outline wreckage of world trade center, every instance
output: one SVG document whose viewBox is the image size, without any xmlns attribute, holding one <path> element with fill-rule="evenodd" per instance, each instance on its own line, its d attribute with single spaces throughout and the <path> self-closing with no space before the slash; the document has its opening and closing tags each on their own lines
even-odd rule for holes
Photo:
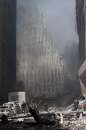
<svg viewBox="0 0 86 130">
<path fill-rule="evenodd" d="M 26 91 L 26 99 L 28 100 L 32 98 L 33 99 L 38 100 L 42 99 L 44 100 L 51 99 L 56 100 L 57 95 L 59 95 L 62 93 L 64 82 L 64 69 L 63 58 L 58 53 L 55 49 L 54 43 L 52 39 L 49 35 L 47 28 L 47 22 L 46 15 L 39 11 L 39 10 L 29 3 L 26 7 L 24 2 L 20 0 L 15 1 L 9 0 L 1 0 L 0 3 L 0 23 L 1 21 L 0 28 L 0 44 L 1 48 L 0 55 L 0 85 L 0 97 L 3 102 L 9 99 L 7 95 L 12 95 L 12 93 L 22 92 Z M 11 99 L 15 100 L 15 96 Z M 11 101 L 10 97 L 9 98 Z"/>
</svg>

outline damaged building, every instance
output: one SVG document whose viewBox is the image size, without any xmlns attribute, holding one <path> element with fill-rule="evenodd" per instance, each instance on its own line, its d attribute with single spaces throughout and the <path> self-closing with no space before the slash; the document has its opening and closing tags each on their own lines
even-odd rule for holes
<svg viewBox="0 0 86 130">
<path fill-rule="evenodd" d="M 27 2 L 27 6 L 20 0 L 18 0 L 17 3 L 17 80 L 22 80 L 25 84 L 25 89 L 28 90 L 28 95 L 29 95 L 34 98 L 56 98 L 57 95 L 62 93 L 64 82 L 64 68 L 63 59 L 54 48 L 54 43 L 52 39 L 49 35 L 47 28 L 47 21 L 46 15 L 41 12 L 33 5 L 30 4 L 32 3 Z"/>
</svg>

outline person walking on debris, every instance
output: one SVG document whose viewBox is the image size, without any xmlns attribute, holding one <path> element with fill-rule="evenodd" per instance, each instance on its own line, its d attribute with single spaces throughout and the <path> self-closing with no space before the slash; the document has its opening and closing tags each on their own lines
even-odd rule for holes
<svg viewBox="0 0 86 130">
<path fill-rule="evenodd" d="M 29 106 L 29 111 L 36 121 L 39 122 L 39 112 L 36 104 L 32 102 Z"/>
<path fill-rule="evenodd" d="M 78 99 L 75 99 L 74 102 L 74 111 L 78 109 L 79 103 Z"/>
<path fill-rule="evenodd" d="M 21 106 L 22 111 L 25 115 L 26 109 L 26 103 L 24 101 Z"/>
</svg>

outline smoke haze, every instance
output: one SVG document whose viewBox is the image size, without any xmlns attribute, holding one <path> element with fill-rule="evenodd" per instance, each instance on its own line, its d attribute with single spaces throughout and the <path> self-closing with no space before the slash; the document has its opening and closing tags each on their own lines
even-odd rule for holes
<svg viewBox="0 0 86 130">
<path fill-rule="evenodd" d="M 29 78 L 33 78 L 34 73 L 38 73 L 39 72 L 43 75 L 44 69 L 46 72 L 47 64 L 50 64 L 49 58 L 46 57 L 52 55 L 53 58 L 56 62 L 58 56 L 62 55 L 63 59 L 63 63 L 65 67 L 65 71 L 71 76 L 76 78 L 78 70 L 78 38 L 76 30 L 76 24 L 75 5 L 75 0 L 25 0 L 18 0 L 17 3 L 17 54 L 18 52 L 17 58 L 17 62 L 18 66 L 17 71 L 18 69 L 18 75 L 19 79 L 24 80 L 29 80 L 31 79 L 27 79 L 29 75 L 32 76 Z M 39 44 L 39 40 L 38 42 L 39 36 L 42 41 L 43 44 Z M 64 90 L 58 86 L 58 89 L 60 92 Z M 69 96 L 71 91 L 70 87 L 66 89 L 69 89 Z M 47 71 L 51 70 L 52 66 L 49 66 L 49 70 Z M 57 67 L 54 63 L 54 70 Z M 33 71 L 33 75 L 32 72 L 30 74 L 30 71 Z M 75 95 L 77 95 L 77 92 L 75 92 Z M 50 76 L 49 73 L 50 73 L 49 71 L 48 76 Z M 28 75 L 27 77 L 27 73 L 28 71 Z M 37 78 L 40 79 L 40 78 L 41 77 Z M 41 86 L 41 85 L 42 84 L 38 85 Z M 73 91 L 75 91 L 74 88 Z M 35 85 L 35 80 L 34 83 Z M 54 85 L 55 86 L 56 82 Z M 72 89 L 72 84 L 71 87 Z"/>
</svg>

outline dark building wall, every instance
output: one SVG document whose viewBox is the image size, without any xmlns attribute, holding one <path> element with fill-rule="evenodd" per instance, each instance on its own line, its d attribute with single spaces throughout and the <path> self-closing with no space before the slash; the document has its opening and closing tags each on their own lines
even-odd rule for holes
<svg viewBox="0 0 86 130">
<path fill-rule="evenodd" d="M 85 32 L 86 34 L 86 28 L 85 27 L 86 23 L 85 12 L 86 14 L 85 6 L 86 2 L 85 4 L 86 1 L 84 0 L 76 0 L 76 11 L 77 25 L 77 30 L 79 37 L 79 52 L 80 56 L 79 54 L 80 60 L 80 67 L 78 72 L 80 81 L 81 91 L 82 95 L 86 98 L 86 80 L 85 82 L 86 78 L 86 37 Z"/>
<path fill-rule="evenodd" d="M 0 95 L 3 100 L 7 100 L 8 92 L 9 91 L 13 90 L 15 84 L 16 78 L 16 0 L 0 0 L 0 64 L 1 62 L 0 67 Z"/>
<path fill-rule="evenodd" d="M 79 37 L 79 56 L 80 66 L 82 64 L 85 59 L 85 25 L 84 12 L 84 0 L 76 0 L 76 18 L 77 26 L 77 30 Z"/>
</svg>

